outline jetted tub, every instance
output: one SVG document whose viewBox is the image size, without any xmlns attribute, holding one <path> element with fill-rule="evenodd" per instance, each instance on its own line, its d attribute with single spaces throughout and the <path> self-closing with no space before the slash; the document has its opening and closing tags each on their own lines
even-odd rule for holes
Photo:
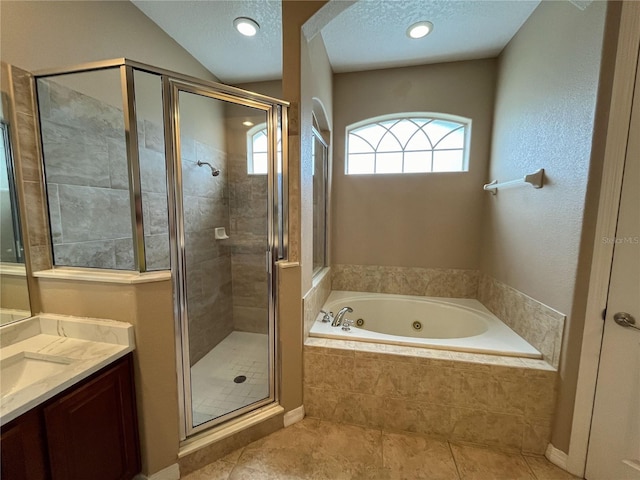
<svg viewBox="0 0 640 480">
<path fill-rule="evenodd" d="M 322 323 L 323 314 L 319 314 L 310 331 L 310 336 L 427 348 L 532 358 L 542 358 L 541 353 L 503 323 L 476 299 L 466 299 L 426 297 L 341 291 L 332 291 L 322 310 L 336 314 L 342 307 L 351 307 L 354 312 L 346 314 L 343 318 L 354 321 L 349 331 L 343 331 L 342 326 L 332 327 L 330 323 Z"/>
</svg>

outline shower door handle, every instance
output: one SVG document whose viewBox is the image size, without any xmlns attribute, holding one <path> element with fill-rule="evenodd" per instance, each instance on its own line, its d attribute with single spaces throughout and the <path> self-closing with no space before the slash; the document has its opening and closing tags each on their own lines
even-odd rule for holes
<svg viewBox="0 0 640 480">
<path fill-rule="evenodd" d="M 266 270 L 268 274 L 271 274 L 272 272 L 272 255 L 270 250 L 267 250 L 266 253 Z"/>
</svg>

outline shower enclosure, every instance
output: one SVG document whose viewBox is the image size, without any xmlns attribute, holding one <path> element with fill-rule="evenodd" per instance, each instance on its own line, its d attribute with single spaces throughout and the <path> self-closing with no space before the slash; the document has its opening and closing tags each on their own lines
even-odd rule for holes
<svg viewBox="0 0 640 480">
<path fill-rule="evenodd" d="M 286 146 L 287 102 L 217 83 L 205 81 L 120 58 L 63 70 L 38 72 L 35 76 L 54 265 L 139 271 L 170 270 L 173 278 L 182 438 L 277 400 L 274 262 L 286 257 Z"/>
</svg>

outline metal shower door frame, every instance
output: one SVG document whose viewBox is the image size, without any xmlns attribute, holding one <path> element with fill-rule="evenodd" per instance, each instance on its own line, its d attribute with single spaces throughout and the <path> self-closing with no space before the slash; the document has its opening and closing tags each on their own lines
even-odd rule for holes
<svg viewBox="0 0 640 480">
<path fill-rule="evenodd" d="M 276 131 L 279 125 L 279 117 L 285 110 L 286 104 L 254 97 L 250 92 L 233 92 L 196 82 L 162 76 L 165 123 L 165 147 L 167 167 L 168 195 L 172 275 L 174 286 L 176 329 L 176 345 L 178 357 L 178 382 L 184 388 L 178 388 L 180 411 L 180 436 L 182 441 L 190 436 L 269 404 L 277 402 L 279 398 L 276 341 L 276 273 L 275 262 L 286 255 L 286 237 L 280 217 L 285 216 L 278 208 L 278 179 L 276 173 L 278 168 Z M 186 284 L 187 273 L 183 208 L 183 191 L 180 128 L 179 95 L 182 91 L 188 93 L 264 111 L 267 115 L 268 149 L 269 167 L 267 177 L 268 184 L 267 201 L 267 223 L 266 268 L 268 272 L 269 372 L 269 397 L 218 417 L 197 426 L 193 425 L 189 343 L 189 317 Z M 287 185 L 284 166 L 286 162 L 282 161 L 283 170 L 282 185 Z M 286 158 L 284 141 L 282 159 Z M 282 129 L 287 127 L 282 118 Z M 286 130 L 281 135 L 286 139 Z"/>
<path fill-rule="evenodd" d="M 279 372 L 277 364 L 277 322 L 276 261 L 288 259 L 288 102 L 231 86 L 198 78 L 124 58 L 117 58 L 61 68 L 39 70 L 33 74 L 33 89 L 37 93 L 37 79 L 78 73 L 114 69 L 119 69 L 122 95 L 131 211 L 134 263 L 137 271 L 143 273 L 147 270 L 144 238 L 143 217 L 134 75 L 138 71 L 159 76 L 162 84 L 162 100 L 164 131 L 171 268 L 174 297 L 174 310 L 180 425 L 180 440 L 184 440 L 189 436 L 268 404 L 278 402 Z M 270 394 L 268 398 L 196 427 L 192 427 L 191 406 L 187 409 L 186 400 L 191 398 L 190 375 L 185 375 L 190 361 L 181 354 L 188 339 L 184 250 L 184 231 L 182 201 L 181 162 L 179 156 L 178 94 L 179 90 L 233 103 L 260 109 L 267 112 L 268 138 L 268 234 L 266 262 L 269 278 L 269 338 Z M 281 155 L 278 159 L 277 138 L 278 126 L 281 133 Z M 35 107 L 35 114 L 39 124 L 38 111 Z M 46 189 L 46 180 L 43 173 L 43 183 Z"/>
</svg>

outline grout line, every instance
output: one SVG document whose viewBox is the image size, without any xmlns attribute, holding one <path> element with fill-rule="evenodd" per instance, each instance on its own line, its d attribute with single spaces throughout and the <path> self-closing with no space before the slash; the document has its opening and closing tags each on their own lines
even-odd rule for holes
<svg viewBox="0 0 640 480">
<path fill-rule="evenodd" d="M 455 456 L 453 452 L 452 445 L 450 441 L 447 441 L 448 447 L 455 466 L 458 477 L 458 478 L 462 480 L 462 478 L 463 478 L 457 463 Z"/>
<path fill-rule="evenodd" d="M 532 478 L 537 480 L 538 478 L 533 469 L 527 460 L 526 456 L 522 454 L 519 455 L 523 458 L 523 459 L 532 476 Z"/>
</svg>

